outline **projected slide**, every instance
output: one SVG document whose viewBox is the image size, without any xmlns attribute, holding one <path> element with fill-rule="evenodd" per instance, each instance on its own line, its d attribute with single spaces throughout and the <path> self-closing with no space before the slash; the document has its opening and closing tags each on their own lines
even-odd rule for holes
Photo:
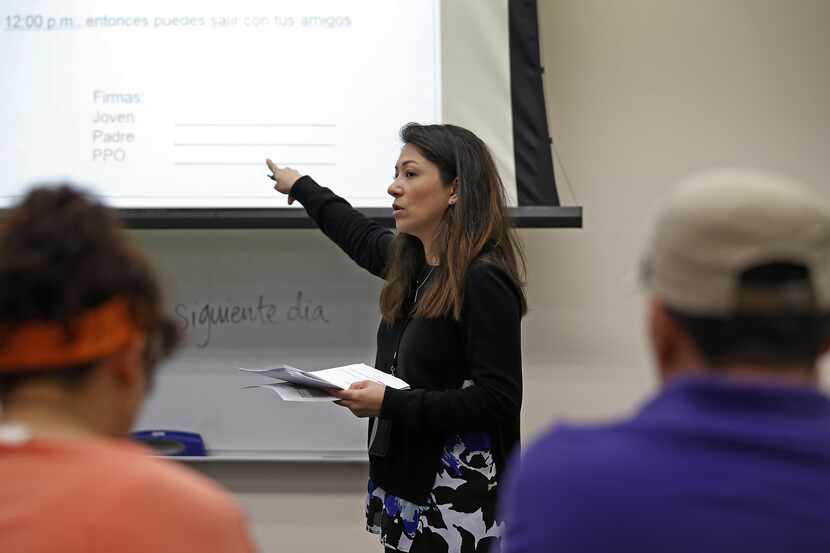
<svg viewBox="0 0 830 553">
<path fill-rule="evenodd" d="M 0 6 L 0 65 L 4 72 L 0 111 L 4 127 L 0 143 L 0 208 L 14 202 L 32 183 L 68 178 L 102 195 L 114 206 L 125 208 L 285 207 L 285 198 L 272 192 L 264 162 L 265 157 L 311 175 L 361 207 L 390 205 L 385 193 L 399 149 L 397 129 L 408 121 L 437 122 L 441 117 L 438 0 L 269 0 L 228 2 L 47 0 L 4 1 Z"/>
</svg>

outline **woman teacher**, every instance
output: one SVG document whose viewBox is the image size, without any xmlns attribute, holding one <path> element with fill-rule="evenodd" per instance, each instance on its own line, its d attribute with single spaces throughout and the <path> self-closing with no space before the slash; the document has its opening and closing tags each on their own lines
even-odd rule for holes
<svg viewBox="0 0 830 553">
<path fill-rule="evenodd" d="M 484 551 L 499 541 L 504 526 L 496 515 L 497 497 L 508 455 L 518 446 L 522 392 L 520 322 L 527 309 L 523 289 L 524 257 L 507 215 L 503 186 L 487 146 L 470 131 L 453 125 L 422 125 L 411 123 L 401 129 L 402 148 L 388 192 L 392 197 L 397 234 L 370 220 L 330 190 L 292 169 L 267 161 L 278 191 L 301 203 L 318 226 L 358 264 L 386 282 L 380 295 L 381 320 L 377 336 L 376 369 L 391 372 L 409 383 L 409 390 L 395 390 L 373 382 L 362 382 L 336 394 L 341 404 L 359 417 L 372 417 L 369 427 L 370 472 L 366 510 L 368 531 L 378 534 L 387 550 L 417 553 L 432 551 Z"/>
</svg>

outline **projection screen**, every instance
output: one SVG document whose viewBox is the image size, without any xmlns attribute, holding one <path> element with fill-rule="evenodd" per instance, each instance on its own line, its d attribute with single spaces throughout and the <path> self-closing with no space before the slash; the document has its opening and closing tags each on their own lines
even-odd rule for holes
<svg viewBox="0 0 830 553">
<path fill-rule="evenodd" d="M 390 207 L 386 191 L 401 146 L 397 130 L 408 121 L 465 125 L 485 139 L 494 154 L 512 205 L 558 205 L 547 142 L 548 135 L 540 89 L 516 83 L 517 39 L 532 51 L 536 36 L 517 36 L 509 0 L 239 0 L 232 3 L 179 0 L 134 2 L 105 0 L 10 0 L 1 7 L 0 62 L 5 71 L 0 118 L 6 124 L 0 142 L 0 161 L 5 169 L 0 185 L 0 209 L 12 205 L 33 183 L 69 181 L 85 186 L 117 208 L 158 210 L 286 207 L 286 198 L 273 192 L 264 162 L 266 157 L 312 176 L 359 207 Z M 539 97 L 530 112 L 514 105 L 516 87 Z M 516 152 L 515 137 L 539 143 Z M 523 70 L 531 77 L 539 72 L 532 59 Z M 521 161 L 534 146 L 543 157 Z M 521 129 L 516 127 L 516 114 L 528 120 Z M 529 32 L 535 33 L 535 3 Z"/>
</svg>

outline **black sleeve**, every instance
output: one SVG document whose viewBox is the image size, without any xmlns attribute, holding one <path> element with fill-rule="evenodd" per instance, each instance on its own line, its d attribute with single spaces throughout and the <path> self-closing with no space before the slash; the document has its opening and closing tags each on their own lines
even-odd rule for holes
<svg viewBox="0 0 830 553">
<path fill-rule="evenodd" d="M 380 416 L 402 422 L 415 428 L 439 433 L 480 430 L 497 427 L 519 417 L 522 395 L 520 315 L 520 303 L 512 281 L 500 270 L 491 265 L 480 263 L 472 267 L 465 288 L 461 322 L 467 363 L 466 372 L 474 384 L 465 388 L 440 391 L 426 390 L 397 390 L 386 387 Z"/>
<path fill-rule="evenodd" d="M 383 278 L 388 258 L 389 247 L 394 236 L 393 232 L 368 218 L 354 208 L 344 199 L 336 195 L 330 189 L 319 186 L 310 176 L 302 176 L 292 187 L 291 195 L 303 205 L 309 215 L 323 232 L 359 265 L 376 276 Z"/>
</svg>

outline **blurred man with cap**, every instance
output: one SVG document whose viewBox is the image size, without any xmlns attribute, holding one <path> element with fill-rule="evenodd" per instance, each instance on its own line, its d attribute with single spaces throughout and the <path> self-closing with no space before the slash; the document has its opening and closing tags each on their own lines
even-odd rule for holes
<svg viewBox="0 0 830 553">
<path fill-rule="evenodd" d="M 825 201 L 785 178 L 752 172 L 727 171 L 699 175 L 684 182 L 662 203 L 643 261 L 643 280 L 650 297 L 648 324 L 651 348 L 663 389 L 627 421 L 598 425 L 559 425 L 536 441 L 514 465 L 502 507 L 507 527 L 504 550 L 510 553 L 547 551 L 588 552 L 830 552 L 830 399 L 818 389 L 817 361 L 829 346 L 828 317 L 830 310 L 830 210 Z"/>
</svg>

